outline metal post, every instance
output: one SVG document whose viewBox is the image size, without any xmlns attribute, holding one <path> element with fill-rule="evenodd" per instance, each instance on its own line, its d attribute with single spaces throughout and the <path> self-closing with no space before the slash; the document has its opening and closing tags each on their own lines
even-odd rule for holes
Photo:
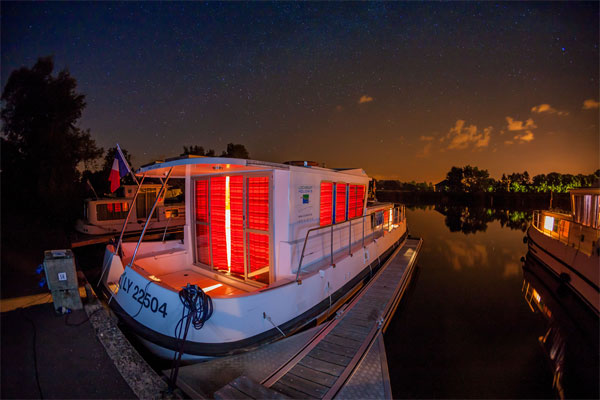
<svg viewBox="0 0 600 400">
<path fill-rule="evenodd" d="M 365 215 L 363 215 L 362 218 L 362 241 L 363 249 L 365 246 Z"/>
<path fill-rule="evenodd" d="M 334 225 L 332 223 L 331 228 L 330 242 L 331 254 L 331 265 L 334 265 L 333 260 L 333 229 Z"/>
<path fill-rule="evenodd" d="M 136 256 L 144 236 L 150 220 L 155 210 L 159 200 L 161 197 L 168 181 L 172 173 L 173 167 L 171 167 L 161 188 L 150 212 L 148 216 L 141 234 L 135 249 L 131 260 L 129 266 L 133 265 Z"/>
<path fill-rule="evenodd" d="M 352 234 L 351 230 L 352 220 L 347 221 L 349 222 L 349 255 L 352 256 Z"/>
<path fill-rule="evenodd" d="M 167 231 L 170 221 L 172 217 L 170 215 L 168 219 L 167 218 L 167 223 L 165 227 L 165 229 L 163 233 L 162 243 L 163 242 L 164 244 L 165 240 L 165 239 Z"/>
<path fill-rule="evenodd" d="M 141 190 L 142 185 L 146 175 L 146 171 L 142 177 L 141 181 L 139 183 L 135 194 L 130 205 L 128 213 L 123 225 L 123 227 L 115 250 L 115 254 L 119 254 L 119 249 L 121 245 L 123 236 L 127 226 L 133 207 L 135 206 L 138 195 Z"/>
</svg>

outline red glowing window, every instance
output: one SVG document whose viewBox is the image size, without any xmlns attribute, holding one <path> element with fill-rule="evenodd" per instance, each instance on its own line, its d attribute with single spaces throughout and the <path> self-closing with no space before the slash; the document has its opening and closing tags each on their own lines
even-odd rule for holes
<svg viewBox="0 0 600 400">
<path fill-rule="evenodd" d="M 269 177 L 248 177 L 248 228 L 258 230 L 265 231 L 269 230 Z"/>
<path fill-rule="evenodd" d="M 335 212 L 335 222 L 338 223 L 346 220 L 346 202 L 347 184 L 343 183 L 336 183 Z"/>
<path fill-rule="evenodd" d="M 348 190 L 348 218 L 351 219 L 357 216 L 357 208 L 358 200 L 356 195 L 357 189 L 357 185 L 354 185 L 350 184 Z"/>
<path fill-rule="evenodd" d="M 269 262 L 269 236 L 264 234 L 252 233 L 248 233 L 249 264 L 248 274 L 249 278 L 265 283 L 269 282 L 268 270 Z"/>
<path fill-rule="evenodd" d="M 230 217 L 230 233 L 231 273 L 244 274 L 244 247 L 243 242 L 244 238 L 243 229 L 243 176 L 239 175 L 229 177 Z"/>
<path fill-rule="evenodd" d="M 321 182 L 320 193 L 320 226 L 324 226 L 332 224 L 333 202 L 333 182 Z"/>
<path fill-rule="evenodd" d="M 355 203 L 356 208 L 355 215 L 358 216 L 362 216 L 364 212 L 364 204 L 365 190 L 365 186 L 363 185 L 357 185 L 356 188 L 356 205 Z"/>
<path fill-rule="evenodd" d="M 196 183 L 196 222 L 208 222 L 208 180 L 197 180 Z"/>
<path fill-rule="evenodd" d="M 225 207 L 226 203 L 226 177 L 214 177 L 210 179 L 210 205 L 211 211 L 210 216 L 210 220 L 212 235 L 212 251 L 213 267 L 220 269 L 228 269 L 227 258 L 227 252 L 226 229 L 225 225 L 226 217 L 226 211 Z"/>
</svg>

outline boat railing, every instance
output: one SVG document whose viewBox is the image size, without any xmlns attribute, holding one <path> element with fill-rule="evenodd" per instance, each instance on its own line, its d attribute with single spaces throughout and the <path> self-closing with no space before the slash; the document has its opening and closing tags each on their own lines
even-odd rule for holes
<svg viewBox="0 0 600 400">
<path fill-rule="evenodd" d="M 312 228 L 307 231 L 304 239 L 296 273 L 296 282 L 301 283 L 300 276 L 303 267 L 311 266 L 320 260 L 329 258 L 328 263 L 335 267 L 335 258 L 345 255 L 347 250 L 347 255 L 351 256 L 354 248 L 358 246 L 366 248 L 367 241 L 376 240 L 384 235 L 386 231 L 390 231 L 396 228 L 406 217 L 404 205 L 379 209 L 368 214 L 355 217 L 336 223 Z M 304 263 L 308 255 L 307 250 L 307 245 L 311 239 L 321 238 L 326 239 L 328 236 L 328 240 L 319 240 L 317 251 L 310 251 L 311 255 L 318 254 L 318 259 L 314 259 L 307 264 Z M 326 241 L 330 242 L 327 247 Z M 386 212 L 389 213 L 385 219 Z"/>
<path fill-rule="evenodd" d="M 589 256 L 598 251 L 600 236 L 600 230 L 575 221 L 568 215 L 547 211 L 536 210 L 533 213 L 532 225 L 539 231 L 544 234 L 569 246 L 577 248 L 579 251 Z"/>
</svg>

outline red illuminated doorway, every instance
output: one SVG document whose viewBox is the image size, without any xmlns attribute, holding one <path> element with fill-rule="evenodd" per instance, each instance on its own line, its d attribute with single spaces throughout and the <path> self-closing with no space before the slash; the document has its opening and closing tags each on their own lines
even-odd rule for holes
<svg viewBox="0 0 600 400">
<path fill-rule="evenodd" d="M 271 247 L 270 234 L 270 175 L 239 175 L 219 176 L 195 180 L 196 262 L 208 266 L 237 278 L 266 284 L 270 282 Z"/>
</svg>

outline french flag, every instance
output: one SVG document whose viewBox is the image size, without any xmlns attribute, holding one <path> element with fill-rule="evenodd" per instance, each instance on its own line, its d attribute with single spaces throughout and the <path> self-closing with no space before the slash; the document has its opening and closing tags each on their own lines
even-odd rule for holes
<svg viewBox="0 0 600 400">
<path fill-rule="evenodd" d="M 117 190 L 120 186 L 120 179 L 124 176 L 132 172 L 121 150 L 119 145 L 117 143 L 117 149 L 109 177 L 110 185 L 110 189 L 111 193 Z"/>
</svg>

